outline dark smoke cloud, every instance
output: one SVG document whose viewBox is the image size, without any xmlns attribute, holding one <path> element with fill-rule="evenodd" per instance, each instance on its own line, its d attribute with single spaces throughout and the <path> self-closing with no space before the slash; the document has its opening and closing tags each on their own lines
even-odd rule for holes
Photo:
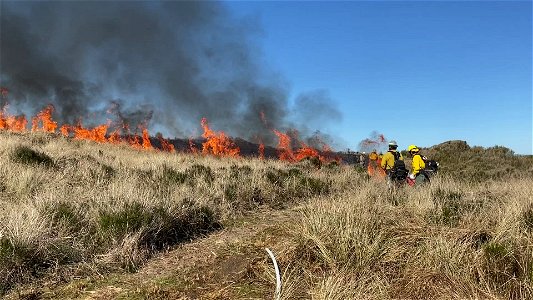
<svg viewBox="0 0 533 300">
<path fill-rule="evenodd" d="M 32 108 L 32 114 L 49 103 L 55 104 L 57 117 L 62 122 L 74 123 L 77 119 L 99 112 L 101 120 L 109 117 L 104 113 L 114 100 L 123 111 L 122 116 L 139 122 L 151 119 L 149 125 L 165 129 L 167 135 L 177 136 L 187 135 L 199 128 L 200 117 L 207 117 L 214 128 L 227 130 L 230 134 L 247 138 L 261 136 L 265 142 L 272 144 L 274 137 L 258 117 L 262 110 L 270 123 L 282 129 L 291 127 L 291 114 L 299 118 L 316 120 L 315 125 L 340 116 L 325 94 L 319 92 L 303 95 L 296 100 L 296 111 L 292 113 L 288 105 L 288 84 L 276 77 L 259 64 L 261 54 L 253 42 L 260 30 L 252 20 L 235 20 L 219 2 L 59 2 L 17 2 L 1 1 L 0 6 L 0 84 L 9 88 L 11 104 Z M 306 127 L 298 129 L 304 132 L 311 131 Z"/>
</svg>

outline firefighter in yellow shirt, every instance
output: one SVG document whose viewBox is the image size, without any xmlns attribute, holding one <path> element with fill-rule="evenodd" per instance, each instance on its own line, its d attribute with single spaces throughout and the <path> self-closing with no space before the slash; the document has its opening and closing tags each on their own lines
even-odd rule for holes
<svg viewBox="0 0 533 300">
<path fill-rule="evenodd" d="M 394 140 L 389 143 L 389 150 L 383 156 L 381 160 L 381 168 L 385 171 L 388 176 L 390 172 L 390 170 L 394 167 L 396 159 L 397 160 L 402 160 L 403 162 L 403 157 L 400 152 L 396 151 L 398 146 L 397 144 Z"/>
<path fill-rule="evenodd" d="M 408 152 L 412 155 L 413 159 L 412 160 L 412 170 L 410 176 L 410 178 L 415 180 L 417 185 L 418 184 L 419 184 L 429 180 L 428 175 L 427 177 L 424 171 L 424 170 L 426 166 L 424 161 L 421 155 L 420 154 L 420 149 L 415 145 L 410 145 L 408 148 Z"/>
</svg>

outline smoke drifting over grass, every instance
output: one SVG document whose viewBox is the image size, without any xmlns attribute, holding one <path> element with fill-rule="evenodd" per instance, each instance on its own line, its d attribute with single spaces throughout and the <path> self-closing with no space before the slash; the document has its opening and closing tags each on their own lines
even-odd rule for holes
<svg viewBox="0 0 533 300">
<path fill-rule="evenodd" d="M 167 135 L 186 136 L 198 128 L 201 117 L 207 117 L 212 123 L 234 135 L 246 138 L 263 135 L 265 143 L 272 143 L 274 136 L 262 123 L 259 117 L 261 110 L 267 116 L 270 124 L 282 129 L 294 124 L 293 113 L 288 103 L 288 84 L 260 64 L 261 53 L 254 43 L 259 27 L 255 21 L 234 18 L 221 3 L 210 2 L 5 2 L 0 3 L 0 83 L 10 89 L 10 105 L 35 112 L 48 103 L 55 104 L 58 121 L 73 123 L 80 117 L 89 117 L 87 121 L 101 122 L 111 101 L 120 103 L 120 107 L 139 120 L 150 120 L 151 127 L 161 128 Z M 301 117 L 311 117 L 323 124 L 340 114 L 327 97 L 320 93 L 307 93 L 296 100 Z M 296 128 L 303 133 L 317 129 Z M 94 118 L 96 112 L 99 120 Z"/>
</svg>

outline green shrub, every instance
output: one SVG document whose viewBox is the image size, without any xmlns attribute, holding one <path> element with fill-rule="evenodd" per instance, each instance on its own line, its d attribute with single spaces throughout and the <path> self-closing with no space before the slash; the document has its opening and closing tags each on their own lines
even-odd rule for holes
<svg viewBox="0 0 533 300">
<path fill-rule="evenodd" d="M 304 175 L 300 169 L 292 168 L 286 171 L 275 169 L 266 170 L 265 176 L 268 182 L 277 187 L 276 192 L 277 203 L 273 203 L 275 207 L 282 206 L 280 201 L 287 200 L 294 198 L 298 198 L 321 194 L 327 194 L 330 190 L 331 182 L 326 182 L 320 179 Z"/>
<path fill-rule="evenodd" d="M 36 248 L 29 245 L 20 244 L 6 238 L 0 238 L 0 295 L 3 295 L 17 283 L 26 280 L 39 269 L 42 262 L 39 261 L 38 256 L 36 252 Z"/>
<path fill-rule="evenodd" d="M 197 164 L 193 165 L 187 169 L 185 173 L 192 178 L 203 178 L 205 182 L 211 184 L 214 180 L 214 175 L 212 170 L 210 167 Z"/>
<path fill-rule="evenodd" d="M 307 177 L 301 177 L 299 183 L 301 184 L 297 188 L 303 190 L 312 195 L 325 194 L 329 192 L 331 184 L 330 182 L 325 182 L 317 178 Z"/>
<path fill-rule="evenodd" d="M 242 166 L 232 165 L 230 168 L 230 177 L 234 179 L 240 179 L 251 175 L 253 172 L 252 168 L 249 166 Z"/>
<path fill-rule="evenodd" d="M 102 172 L 103 172 L 105 180 L 106 179 L 110 179 L 115 176 L 116 170 L 115 172 L 114 168 L 108 165 L 104 164 L 102 164 L 101 167 Z"/>
<path fill-rule="evenodd" d="M 285 171 L 277 169 L 271 169 L 266 172 L 265 175 L 268 181 L 273 184 L 279 187 L 283 187 L 287 181 L 297 178 L 301 177 L 303 172 L 299 169 L 295 168 L 292 168 L 286 171 Z"/>
<path fill-rule="evenodd" d="M 54 165 L 52 158 L 45 154 L 34 150 L 26 146 L 17 146 L 11 154 L 11 160 L 15 162 L 24 164 L 33 165 L 42 165 L 48 167 L 53 167 Z"/>
<path fill-rule="evenodd" d="M 126 234 L 136 232 L 143 226 L 150 224 L 152 216 L 141 204 L 133 202 L 135 203 L 127 203 L 119 210 L 115 212 L 104 211 L 100 211 L 99 222 L 99 227 L 103 232 L 105 236 L 119 239 L 123 238 Z"/>
<path fill-rule="evenodd" d="M 50 214 L 53 226 L 58 226 L 66 229 L 70 232 L 76 232 L 80 230 L 84 225 L 83 216 L 79 215 L 77 208 L 73 205 L 65 202 L 57 202 L 49 205 L 45 207 L 45 213 Z"/>
<path fill-rule="evenodd" d="M 439 188 L 432 192 L 432 199 L 436 207 L 430 212 L 430 220 L 434 222 L 434 223 L 451 226 L 455 226 L 460 219 L 462 211 L 462 197 L 463 197 L 462 193 L 454 191 L 447 191 Z"/>
<path fill-rule="evenodd" d="M 209 233 L 222 227 L 219 217 L 210 207 L 204 206 L 197 206 L 191 204 L 184 208 L 180 213 L 170 213 L 166 208 L 156 208 L 151 212 L 152 218 L 152 224 L 144 235 L 142 243 L 150 249 L 159 250 L 172 245 L 189 240 L 197 236 Z"/>
<path fill-rule="evenodd" d="M 168 185 L 181 184 L 185 183 L 188 179 L 188 175 L 185 173 L 176 171 L 172 168 L 165 165 L 164 164 L 163 169 L 163 170 L 159 179 L 159 181 Z"/>
<path fill-rule="evenodd" d="M 487 244 L 484 249 L 487 256 L 492 259 L 498 259 L 506 257 L 509 253 L 506 246 L 503 244 L 495 242 L 494 242 Z"/>
<path fill-rule="evenodd" d="M 517 260 L 512 245 L 495 242 L 490 242 L 485 245 L 484 250 L 485 259 L 484 262 L 484 270 L 487 279 L 494 283 L 499 288 L 503 288 L 508 283 L 513 281 L 513 279 L 520 279 L 527 276 Z"/>
<path fill-rule="evenodd" d="M 198 234 L 203 234 L 220 228 L 220 223 L 218 215 L 210 208 L 206 206 L 197 206 L 188 201 L 184 201 L 178 211 L 173 211 L 164 206 L 146 207 L 139 203 L 130 203 L 126 204 L 119 210 L 115 212 L 110 212 L 100 211 L 99 227 L 102 231 L 102 239 L 112 238 L 119 241 L 129 234 L 142 231 L 142 239 L 140 245 L 149 249 L 161 249 L 162 247 L 169 246 L 193 237 Z"/>
<path fill-rule="evenodd" d="M 236 184 L 234 183 L 227 185 L 224 188 L 224 196 L 229 202 L 237 200 L 238 194 L 238 189 Z"/>
</svg>

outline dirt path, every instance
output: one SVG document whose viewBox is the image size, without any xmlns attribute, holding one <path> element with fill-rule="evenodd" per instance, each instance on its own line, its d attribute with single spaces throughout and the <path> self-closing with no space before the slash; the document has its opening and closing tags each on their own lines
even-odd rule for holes
<svg viewBox="0 0 533 300">
<path fill-rule="evenodd" d="M 271 298 L 274 290 L 274 279 L 268 275 L 272 265 L 265 250 L 265 246 L 277 253 L 290 246 L 285 224 L 295 220 L 297 213 L 294 209 L 256 212 L 237 221 L 220 231 L 208 236 L 180 246 L 168 252 L 159 254 L 148 262 L 136 273 L 109 274 L 102 278 L 89 278 L 77 280 L 61 286 L 36 292 L 37 298 L 54 299 L 250 299 L 262 299 Z"/>
</svg>

